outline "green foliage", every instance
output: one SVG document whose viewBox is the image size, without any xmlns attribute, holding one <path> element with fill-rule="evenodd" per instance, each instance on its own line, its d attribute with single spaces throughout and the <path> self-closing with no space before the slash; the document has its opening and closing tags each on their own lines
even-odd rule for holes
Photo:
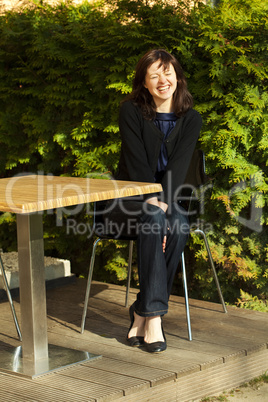
<svg viewBox="0 0 268 402">
<path fill-rule="evenodd" d="M 21 171 L 52 173 L 56 175 L 78 176 L 111 177 L 116 170 L 120 148 L 117 119 L 120 102 L 131 89 L 134 68 L 141 55 L 151 48 L 164 47 L 178 57 L 185 71 L 196 108 L 202 115 L 204 122 L 199 144 L 206 153 L 208 175 L 213 179 L 212 193 L 207 196 L 209 207 L 205 209 L 203 218 L 212 225 L 208 234 L 214 260 L 218 263 L 220 280 L 226 300 L 233 302 L 239 297 L 239 289 L 261 297 L 267 297 L 268 224 L 267 207 L 268 122 L 267 109 L 268 100 L 267 89 L 268 68 L 267 61 L 267 19 L 268 3 L 255 0 L 223 0 L 215 8 L 196 2 L 193 8 L 180 1 L 171 6 L 160 0 L 150 5 L 143 1 L 110 0 L 91 4 L 87 2 L 77 6 L 71 3 L 52 6 L 35 5 L 18 12 L 9 12 L 0 17 L 0 176 L 11 176 Z M 67 233 L 68 218 L 73 218 L 64 213 L 60 226 L 56 225 L 55 214 L 44 215 L 46 252 L 71 259 L 73 270 L 82 274 L 86 273 L 92 240 L 88 231 Z M 191 273 L 191 296 L 216 300 L 215 287 L 207 270 L 206 253 L 199 238 L 195 236 L 189 244 L 190 252 L 188 259 L 194 267 Z M 127 253 L 125 247 L 105 243 L 100 249 L 96 264 L 113 273 L 113 280 L 125 280 Z M 15 246 L 14 240 L 8 241 L 8 233 L 15 233 L 15 218 L 7 214 L 2 214 L 0 236 L 3 247 L 8 250 Z M 72 217 L 85 228 L 91 220 L 90 213 L 84 210 Z M 98 269 L 98 275 L 104 280 L 103 269 Z"/>
<path fill-rule="evenodd" d="M 264 312 L 268 312 L 268 306 L 267 302 L 264 301 L 259 299 L 257 296 L 253 296 L 241 290 L 241 298 L 238 298 L 237 305 L 242 308 L 253 310 L 261 311 Z"/>
<path fill-rule="evenodd" d="M 250 293 L 257 293 L 267 297 L 268 290 L 267 281 L 267 245 L 268 241 L 267 228 L 267 176 L 268 144 L 267 85 L 268 71 L 265 41 L 267 37 L 267 16 L 268 4 L 254 2 L 222 0 L 218 9 L 201 10 L 198 19 L 202 29 L 198 33 L 199 40 L 198 47 L 199 70 L 191 76 L 193 83 L 192 90 L 196 103 L 196 108 L 201 112 L 205 122 L 202 132 L 200 143 L 206 154 L 208 173 L 213 179 L 214 186 L 210 204 L 211 208 L 205 212 L 205 218 L 213 224 L 213 231 L 210 235 L 213 258 L 222 268 L 219 273 L 221 282 L 225 290 L 225 295 L 228 300 L 238 296 L 239 288 L 247 289 Z M 193 240 L 196 257 L 200 260 L 200 267 L 195 272 L 195 277 L 212 297 L 214 284 L 210 285 L 210 279 L 201 260 L 206 259 L 206 251 L 200 248 L 197 252 L 198 239 Z"/>
</svg>

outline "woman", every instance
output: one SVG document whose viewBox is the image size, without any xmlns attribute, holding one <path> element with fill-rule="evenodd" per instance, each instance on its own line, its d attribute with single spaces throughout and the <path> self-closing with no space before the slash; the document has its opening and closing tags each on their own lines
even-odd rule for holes
<svg viewBox="0 0 268 402">
<path fill-rule="evenodd" d="M 173 279 L 177 268 L 180 256 L 186 244 L 189 232 L 189 226 L 185 211 L 176 202 L 180 188 L 184 182 L 189 164 L 198 138 L 201 126 L 201 116 L 192 108 L 193 104 L 192 96 L 187 89 L 186 80 L 179 62 L 167 51 L 161 49 L 148 51 L 137 64 L 132 92 L 122 104 L 120 112 L 119 123 L 122 145 L 117 179 L 144 182 L 158 182 L 162 184 L 163 192 L 158 194 L 150 194 L 141 199 L 121 200 L 111 207 L 105 216 L 106 224 L 116 223 L 121 235 L 130 236 L 137 233 L 137 245 L 140 291 L 135 302 L 130 308 L 131 325 L 127 337 L 128 345 L 135 346 L 144 345 L 149 353 L 158 353 L 164 351 L 167 346 L 162 324 L 162 316 L 168 312 L 168 301 L 171 291 Z"/>
</svg>

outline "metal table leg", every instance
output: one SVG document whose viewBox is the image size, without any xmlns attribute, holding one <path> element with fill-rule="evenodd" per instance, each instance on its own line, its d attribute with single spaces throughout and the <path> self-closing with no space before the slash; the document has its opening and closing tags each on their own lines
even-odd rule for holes
<svg viewBox="0 0 268 402">
<path fill-rule="evenodd" d="M 23 357 L 35 361 L 48 358 L 47 320 L 46 313 L 46 300 L 45 277 L 44 257 L 43 236 L 43 223 L 42 225 L 43 214 L 17 215 L 18 260 L 19 264 L 20 290 L 21 315 L 22 325 L 22 333 L 24 334 L 22 342 L 23 352 Z"/>
<path fill-rule="evenodd" d="M 19 265 L 20 287 L 20 295 L 22 330 L 22 347 L 17 348 L 1 351 L 0 366 L 4 371 L 11 372 L 33 378 L 40 375 L 83 361 L 99 357 L 88 352 L 80 351 L 54 346 L 48 346 L 45 277 L 43 237 L 43 214 L 34 213 L 36 214 L 17 214 L 17 221 L 18 253 Z"/>
</svg>

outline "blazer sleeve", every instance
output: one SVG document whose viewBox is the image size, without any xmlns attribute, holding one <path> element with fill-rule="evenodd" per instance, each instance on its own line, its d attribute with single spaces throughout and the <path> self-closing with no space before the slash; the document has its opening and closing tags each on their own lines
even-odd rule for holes
<svg viewBox="0 0 268 402">
<path fill-rule="evenodd" d="M 129 180 L 143 182 L 155 182 L 154 173 L 148 162 L 148 158 L 142 135 L 144 120 L 139 108 L 131 102 L 124 102 L 121 107 L 119 117 L 119 126 L 121 138 L 121 164 L 120 168 L 126 170 L 124 176 L 127 176 Z M 144 197 L 149 198 L 154 196 L 157 194 L 149 194 Z"/>
<path fill-rule="evenodd" d="M 171 151 L 166 171 L 161 183 L 163 188 L 163 201 L 169 204 L 171 202 L 176 201 L 180 187 L 184 184 L 187 173 L 190 163 L 200 132 L 202 124 L 202 119 L 199 113 L 191 108 L 188 112 L 184 119 L 181 132 L 175 147 Z"/>
</svg>

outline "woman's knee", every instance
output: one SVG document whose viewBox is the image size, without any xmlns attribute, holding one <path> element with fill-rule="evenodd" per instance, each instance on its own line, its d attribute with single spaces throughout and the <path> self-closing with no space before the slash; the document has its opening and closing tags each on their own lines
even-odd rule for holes
<svg viewBox="0 0 268 402">
<path fill-rule="evenodd" d="M 188 236 L 190 229 L 189 221 L 187 211 L 186 211 L 180 207 L 176 207 L 172 209 L 172 213 L 168 216 L 168 226 L 172 233 L 176 232 L 178 234 L 180 233 Z"/>
<path fill-rule="evenodd" d="M 141 226 L 144 232 L 145 228 L 148 233 L 150 232 L 154 234 L 162 234 L 165 230 L 167 225 L 166 224 L 166 216 L 164 212 L 161 208 L 151 205 L 147 204 L 149 205 L 148 209 L 144 212 L 140 219 Z"/>
</svg>

